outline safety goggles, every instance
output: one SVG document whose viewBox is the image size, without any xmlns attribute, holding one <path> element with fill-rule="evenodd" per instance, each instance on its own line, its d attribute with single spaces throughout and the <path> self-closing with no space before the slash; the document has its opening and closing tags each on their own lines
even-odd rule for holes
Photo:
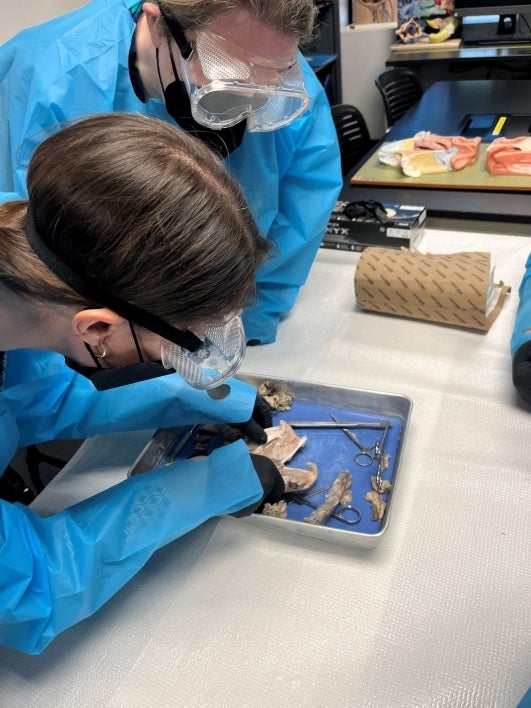
<svg viewBox="0 0 531 708">
<path fill-rule="evenodd" d="M 164 342 L 162 346 L 161 357 L 164 369 L 174 369 L 192 386 L 199 389 L 209 389 L 220 385 L 238 369 L 245 352 L 245 337 L 239 311 L 215 322 L 207 323 L 199 334 L 189 329 L 181 330 L 140 307 L 113 294 L 85 273 L 84 256 L 82 250 L 68 251 L 59 255 L 49 242 L 47 233 L 41 235 L 35 224 L 31 203 L 28 208 L 26 230 L 28 241 L 39 258 L 64 282 L 68 283 L 72 288 L 98 305 L 108 307 L 131 323 L 135 323 L 160 336 Z M 133 379 L 129 377 L 119 384 L 130 383 Z M 153 378 L 152 365 L 147 378 Z M 142 380 L 147 376 L 135 376 L 135 380 Z M 109 370 L 103 370 L 107 379 Z"/>
<path fill-rule="evenodd" d="M 176 370 L 192 387 L 199 389 L 210 389 L 218 386 L 235 373 L 241 364 L 245 351 L 245 337 L 241 317 L 238 313 L 227 316 L 221 321 L 208 323 L 201 333 L 196 335 L 201 341 L 200 346 L 192 351 L 182 347 L 173 342 L 164 340 L 161 345 L 161 360 L 164 368 Z"/>
<path fill-rule="evenodd" d="M 181 56 L 181 64 L 187 90 L 190 98 L 192 115 L 197 122 L 214 129 L 229 128 L 247 118 L 247 129 L 254 132 L 275 130 L 289 124 L 303 113 L 309 105 L 310 99 L 306 92 L 298 55 L 294 55 L 293 60 L 288 66 L 280 68 L 276 62 L 252 55 L 222 37 L 205 30 L 199 30 L 191 51 Z"/>
</svg>

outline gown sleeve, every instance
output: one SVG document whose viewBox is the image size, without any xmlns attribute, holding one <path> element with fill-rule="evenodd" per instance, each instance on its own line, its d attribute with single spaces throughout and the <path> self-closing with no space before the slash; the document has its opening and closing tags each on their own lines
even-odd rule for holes
<svg viewBox="0 0 531 708">
<path fill-rule="evenodd" d="M 154 552 L 214 516 L 233 513 L 260 500 L 263 491 L 245 444 L 239 441 L 215 451 L 206 458 L 179 461 L 167 467 L 130 478 L 53 516 L 42 518 L 25 506 L 0 501 L 0 643 L 31 654 L 40 653 L 59 633 L 94 613 L 141 569 Z"/>
<path fill-rule="evenodd" d="M 257 392 L 255 387 L 234 378 L 227 381 L 231 391 L 225 399 L 213 400 L 207 392 L 193 389 L 176 373 L 104 391 L 97 391 L 91 382 L 65 365 L 64 358 L 53 353 L 17 350 L 8 353 L 4 391 L 0 395 L 0 415 L 11 428 L 10 439 L 15 441 L 15 448 L 56 439 L 81 439 L 103 433 L 161 428 L 205 422 L 222 422 L 229 423 L 251 419 Z"/>
</svg>

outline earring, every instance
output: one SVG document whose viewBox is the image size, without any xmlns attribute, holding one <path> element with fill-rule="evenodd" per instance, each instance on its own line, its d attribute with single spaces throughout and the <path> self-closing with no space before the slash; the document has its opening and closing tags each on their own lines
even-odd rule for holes
<svg viewBox="0 0 531 708">
<path fill-rule="evenodd" d="M 98 351 L 95 347 L 94 350 L 94 356 L 98 359 L 102 359 L 106 357 L 107 353 L 107 351 L 104 345 L 102 340 L 100 340 L 98 344 L 99 349 Z"/>
</svg>

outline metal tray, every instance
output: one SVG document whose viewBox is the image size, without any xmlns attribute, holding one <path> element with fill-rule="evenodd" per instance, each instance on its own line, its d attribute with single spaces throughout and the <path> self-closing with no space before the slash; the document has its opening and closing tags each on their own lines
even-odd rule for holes
<svg viewBox="0 0 531 708">
<path fill-rule="evenodd" d="M 412 403 L 407 397 L 401 395 L 259 376 L 249 375 L 238 377 L 257 387 L 265 380 L 272 381 L 293 396 L 292 410 L 274 413 L 274 425 L 280 420 L 298 420 L 331 421 L 331 414 L 344 421 L 360 421 L 368 424 L 391 423 L 385 439 L 385 452 L 389 454 L 389 464 L 381 479 L 391 481 L 391 490 L 382 496 L 387 504 L 382 520 L 371 521 L 371 504 L 363 498 L 371 488 L 370 476 L 376 474 L 377 462 L 364 467 L 354 462 L 359 450 L 340 428 L 297 428 L 298 435 L 307 437 L 307 443 L 287 465 L 304 469 L 307 462 L 315 462 L 319 471 L 317 481 L 309 491 L 329 487 L 343 469 L 347 469 L 352 475 L 352 504 L 361 511 L 361 520 L 356 525 L 347 525 L 341 520 L 330 518 L 324 526 L 312 525 L 303 520 L 313 509 L 294 503 L 288 505 L 288 519 L 254 514 L 243 521 L 291 534 L 302 535 L 341 545 L 369 548 L 374 547 L 386 530 L 391 516 L 392 504 Z M 194 426 L 157 430 L 128 472 L 132 475 L 169 464 L 178 458 L 192 456 L 194 449 Z M 353 430 L 363 444 L 369 447 L 382 437 L 382 429 L 367 428 Z M 319 505 L 326 496 L 324 491 L 310 498 Z"/>
</svg>

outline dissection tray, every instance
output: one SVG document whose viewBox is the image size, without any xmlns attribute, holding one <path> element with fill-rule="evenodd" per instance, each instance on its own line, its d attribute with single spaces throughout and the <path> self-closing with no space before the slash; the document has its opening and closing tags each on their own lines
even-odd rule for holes
<svg viewBox="0 0 531 708">
<path fill-rule="evenodd" d="M 287 506 L 287 518 L 255 513 L 242 521 L 276 529 L 282 532 L 306 536 L 342 545 L 370 548 L 376 544 L 388 527 L 412 402 L 402 395 L 248 375 L 238 377 L 258 387 L 267 380 L 293 398 L 290 409 L 274 413 L 274 426 L 281 422 L 311 421 L 333 423 L 333 417 L 340 421 L 360 423 L 361 427 L 351 428 L 363 447 L 371 453 L 365 455 L 340 427 L 295 427 L 296 433 L 307 438 L 304 445 L 286 465 L 305 469 L 309 463 L 316 464 L 318 472 L 317 480 L 308 491 L 300 493 L 301 500 L 318 507 L 325 499 L 330 487 L 344 469 L 352 475 L 351 496 L 343 515 L 336 513 L 322 525 L 313 525 L 306 520 L 314 509 L 309 504 L 290 501 Z M 129 471 L 129 476 L 167 465 L 179 458 L 186 458 L 202 452 L 197 445 L 205 445 L 200 425 L 157 430 Z M 378 519 L 373 503 L 365 498 L 368 493 L 375 492 L 374 486 L 380 464 L 382 488 L 388 490 L 376 495 L 376 502 L 385 504 L 383 514 Z M 222 435 L 208 437 L 210 449 L 224 443 Z M 334 512 L 342 511 L 339 505 Z"/>
</svg>

